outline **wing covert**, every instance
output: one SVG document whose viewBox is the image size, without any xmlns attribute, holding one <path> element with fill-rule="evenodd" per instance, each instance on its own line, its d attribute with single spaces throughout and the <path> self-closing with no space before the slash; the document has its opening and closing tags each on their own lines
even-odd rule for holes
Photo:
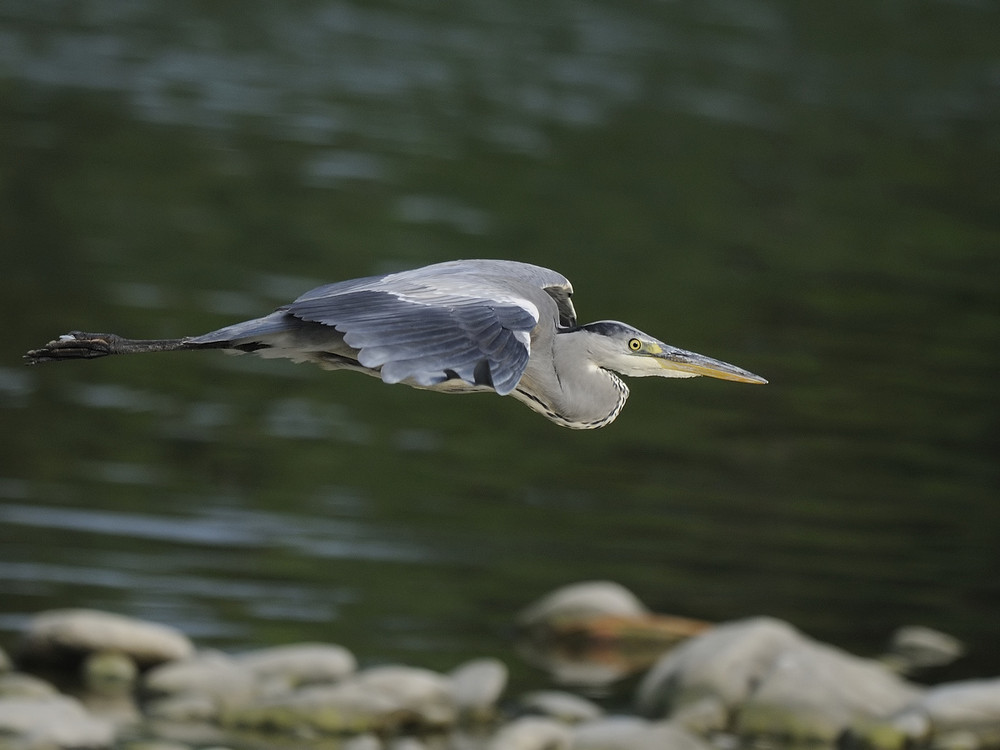
<svg viewBox="0 0 1000 750">
<path fill-rule="evenodd" d="M 498 394 L 505 395 L 514 389 L 525 369 L 530 353 L 530 333 L 538 322 L 539 314 L 533 302 L 508 293 L 470 295 L 463 284 L 452 284 L 456 291 L 448 291 L 448 284 L 398 284 L 398 274 L 396 288 L 385 288 L 390 277 L 372 277 L 367 284 L 350 283 L 329 285 L 309 292 L 285 308 L 284 312 L 302 320 L 333 326 L 344 335 L 344 343 L 358 351 L 358 361 L 367 368 L 380 368 L 382 378 L 387 384 L 408 380 L 420 386 L 432 386 L 456 378 L 472 385 L 492 387 Z"/>
</svg>

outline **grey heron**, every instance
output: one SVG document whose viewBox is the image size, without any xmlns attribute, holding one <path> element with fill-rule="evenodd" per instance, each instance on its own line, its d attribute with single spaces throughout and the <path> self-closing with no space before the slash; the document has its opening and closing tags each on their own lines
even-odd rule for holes
<svg viewBox="0 0 1000 750">
<path fill-rule="evenodd" d="M 72 332 L 24 355 L 29 363 L 159 351 L 213 349 L 314 363 L 329 370 L 352 370 L 418 388 L 453 393 L 488 391 L 511 396 L 561 426 L 578 429 L 600 428 L 612 422 L 622 410 L 630 391 L 620 376 L 686 378 L 702 375 L 745 383 L 767 383 L 763 378 L 733 365 L 666 344 L 626 324 L 608 320 L 578 325 L 572 301 L 573 287 L 563 275 L 543 267 L 506 260 L 462 260 L 319 286 L 270 314 L 193 337 L 156 340 L 132 340 L 113 334 Z"/>
</svg>

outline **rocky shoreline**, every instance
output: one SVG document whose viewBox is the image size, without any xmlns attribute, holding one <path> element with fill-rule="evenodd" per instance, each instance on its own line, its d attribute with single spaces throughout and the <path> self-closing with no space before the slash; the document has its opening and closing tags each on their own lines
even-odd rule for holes
<svg viewBox="0 0 1000 750">
<path fill-rule="evenodd" d="M 595 702 L 568 690 L 549 690 L 508 696 L 506 665 L 489 656 L 466 662 L 446 674 L 412 666 L 360 667 L 350 650 L 339 644 L 292 644 L 235 654 L 199 649 L 181 632 L 166 626 L 95 610 L 54 610 L 35 616 L 9 656 L 0 650 L 0 750 L 203 750 L 285 748 L 364 750 L 719 750 L 759 746 L 974 750 L 1000 749 L 1000 678 L 924 687 L 904 677 L 905 663 L 918 664 L 953 658 L 959 645 L 939 633 L 912 630 L 894 660 L 863 659 L 809 638 L 787 623 L 763 617 L 713 625 L 655 615 L 617 584 L 590 581 L 557 591 L 523 611 L 517 621 L 526 638 L 565 667 L 567 633 L 572 635 L 575 674 L 611 674 L 638 667 L 644 671 L 629 715 L 610 715 Z M 615 654 L 634 653 L 638 643 L 659 648 L 655 657 L 614 671 Z"/>
</svg>

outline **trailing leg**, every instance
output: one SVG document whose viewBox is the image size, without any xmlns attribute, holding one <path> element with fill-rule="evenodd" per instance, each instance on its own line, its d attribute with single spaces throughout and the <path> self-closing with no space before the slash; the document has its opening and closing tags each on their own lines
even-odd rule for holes
<svg viewBox="0 0 1000 750">
<path fill-rule="evenodd" d="M 108 333 L 89 333 L 74 331 L 63 335 L 40 348 L 28 351 L 24 356 L 28 364 L 69 359 L 89 359 L 112 355 L 178 350 L 188 348 L 186 339 L 135 340 Z"/>
</svg>

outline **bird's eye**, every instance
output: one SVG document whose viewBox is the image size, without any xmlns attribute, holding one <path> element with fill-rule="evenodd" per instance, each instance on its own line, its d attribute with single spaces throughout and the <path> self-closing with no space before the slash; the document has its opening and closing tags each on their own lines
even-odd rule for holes
<svg viewBox="0 0 1000 750">
<path fill-rule="evenodd" d="M 642 344 L 640 340 L 636 338 L 631 338 L 628 343 L 629 348 L 633 351 L 637 351 L 642 348 Z"/>
</svg>

